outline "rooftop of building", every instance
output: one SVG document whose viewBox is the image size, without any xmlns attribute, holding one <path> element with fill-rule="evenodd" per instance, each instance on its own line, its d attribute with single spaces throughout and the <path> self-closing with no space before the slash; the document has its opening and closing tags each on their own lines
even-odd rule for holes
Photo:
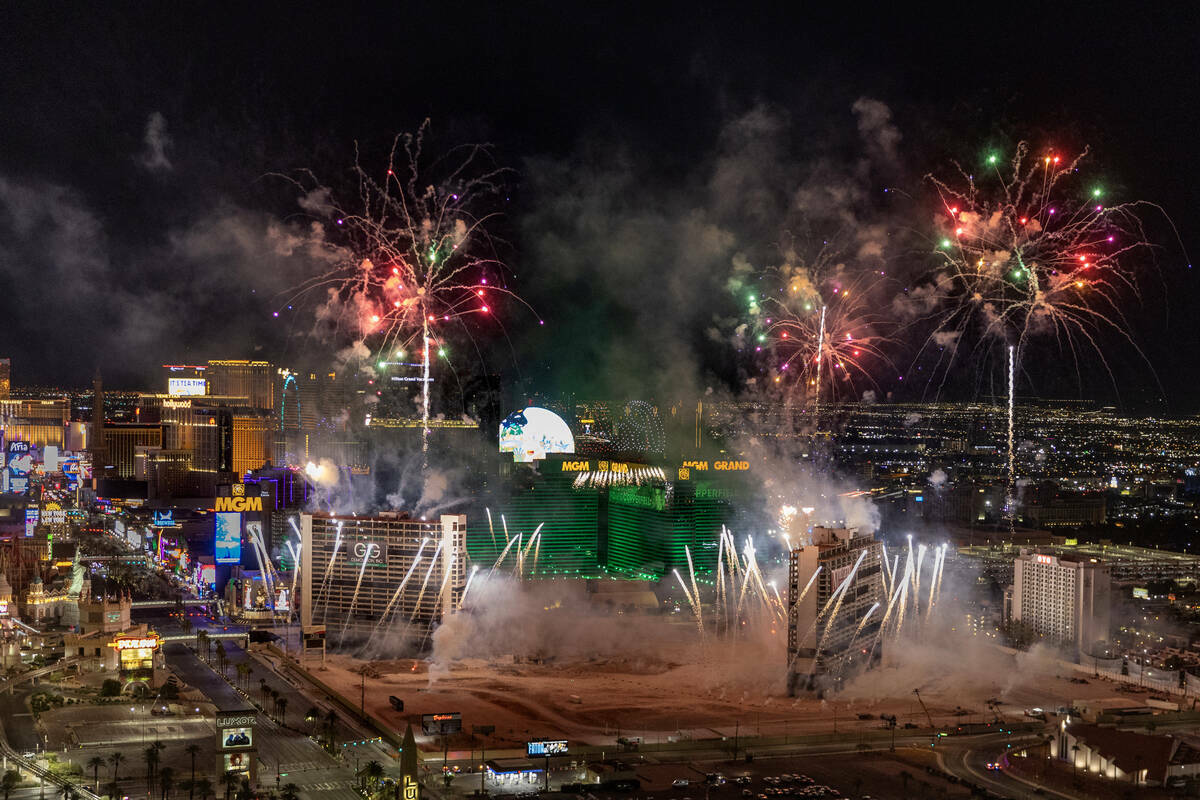
<svg viewBox="0 0 1200 800">
<path fill-rule="evenodd" d="M 1171 760 L 1179 741 L 1170 736 L 1162 735 L 1143 734 L 1090 723 L 1074 723 L 1067 728 L 1068 733 L 1128 774 L 1143 770 L 1147 771 L 1147 781 L 1160 782 L 1165 778 L 1167 767 Z"/>
</svg>

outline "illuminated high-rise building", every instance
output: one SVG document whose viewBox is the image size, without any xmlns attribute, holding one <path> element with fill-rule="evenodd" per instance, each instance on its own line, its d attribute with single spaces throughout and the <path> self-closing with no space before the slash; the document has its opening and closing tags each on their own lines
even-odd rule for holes
<svg viewBox="0 0 1200 800">
<path fill-rule="evenodd" d="M 39 448 L 50 446 L 64 447 L 71 406 L 69 398 L 64 397 L 56 399 L 0 399 L 0 428 L 6 442 L 22 441 Z"/>
<path fill-rule="evenodd" d="M 11 391 L 11 358 L 0 358 L 0 399 L 5 399 L 9 398 Z"/>
<path fill-rule="evenodd" d="M 372 517 L 306 513 L 301 515 L 301 626 L 325 626 L 330 645 L 361 643 L 378 634 L 397 650 L 427 642 L 430 632 L 459 607 L 467 579 L 465 536 L 466 515 L 445 515 L 430 521 L 411 519 L 393 512 Z"/>
<path fill-rule="evenodd" d="M 1063 555 L 1049 555 L 1023 550 L 1014 562 L 1014 582 L 1011 592 L 1011 619 L 1038 635 L 1077 648 L 1082 652 L 1090 652 L 1095 644 L 1109 641 L 1111 621 L 1111 575 L 1109 566 L 1096 559 Z"/>
<path fill-rule="evenodd" d="M 234 410 L 232 414 L 232 471 L 241 477 L 248 472 L 261 468 L 272 460 L 275 428 L 273 415 L 268 411 L 247 408 Z"/>
<path fill-rule="evenodd" d="M 209 360 L 205 375 L 208 391 L 211 395 L 246 398 L 246 405 L 258 409 L 270 411 L 275 410 L 276 370 L 269 362 L 263 361 L 233 360 Z"/>
<path fill-rule="evenodd" d="M 882 544 L 870 534 L 860 534 L 857 529 L 815 527 L 812 533 L 812 544 L 795 547 L 790 551 L 788 597 L 788 691 L 813 687 L 819 676 L 836 672 L 840 668 L 854 665 L 865 667 L 871 657 L 880 658 L 880 650 L 869 647 L 850 647 L 853 642 L 874 642 L 882 614 L 863 624 L 873 605 L 884 602 L 882 578 Z M 824 619 L 819 616 L 836 593 L 841 597 L 837 618 Z"/>
</svg>

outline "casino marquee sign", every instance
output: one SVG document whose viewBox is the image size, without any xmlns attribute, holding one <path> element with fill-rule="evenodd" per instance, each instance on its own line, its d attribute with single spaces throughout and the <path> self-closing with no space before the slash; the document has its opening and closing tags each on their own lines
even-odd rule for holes
<svg viewBox="0 0 1200 800">
<path fill-rule="evenodd" d="M 216 497 L 215 502 L 215 512 L 262 512 L 262 496 L 246 496 L 246 484 L 232 484 L 231 489 L 231 496 L 225 497 Z"/>
</svg>

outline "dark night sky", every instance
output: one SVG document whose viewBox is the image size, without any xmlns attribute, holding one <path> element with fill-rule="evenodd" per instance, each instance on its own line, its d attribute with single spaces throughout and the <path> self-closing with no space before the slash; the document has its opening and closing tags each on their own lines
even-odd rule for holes
<svg viewBox="0 0 1200 800">
<path fill-rule="evenodd" d="M 735 380 L 732 368 L 704 342 L 703 330 L 725 301 L 705 302 L 721 286 L 729 249 L 753 251 L 762 243 L 740 242 L 771 227 L 714 189 L 722 165 L 751 163 L 761 182 L 810 179 L 818 164 L 833 172 L 861 157 L 851 106 L 863 96 L 885 103 L 902 138 L 896 161 L 853 177 L 870 198 L 889 184 L 919 194 L 924 173 L 1014 137 L 1093 147 L 1095 163 L 1115 192 L 1160 203 L 1181 232 L 1183 248 L 1153 221 L 1151 237 L 1162 246 L 1140 303 L 1129 306 L 1130 325 L 1154 372 L 1130 349 L 1113 342 L 1112 363 L 1124 405 L 1190 413 L 1200 408 L 1200 270 L 1188 271 L 1185 253 L 1200 254 L 1200 181 L 1193 175 L 1200 103 L 1200 20 L 1192 7 L 1106 11 L 1095 3 L 1068 9 L 950 6 L 876 12 L 867 4 L 775 13 L 778 4 L 596 6 L 581 11 L 566 4 L 391 4 L 345 11 L 332 4 L 8 5 L 0 33 L 0 266 L 7 289 L 0 298 L 0 353 L 13 356 L 15 383 L 83 384 L 100 362 L 113 383 L 142 389 L 163 360 L 263 356 L 284 361 L 312 352 L 304 319 L 272 320 L 272 298 L 299 280 L 309 267 L 286 246 L 296 199 L 268 173 L 306 167 L 335 178 L 352 164 L 355 139 L 368 155 L 430 116 L 438 142 L 487 141 L 516 174 L 503 232 L 519 289 L 547 320 L 544 330 L 512 320 L 511 335 L 523 376 L 548 387 L 637 392 L 638 375 L 683 363 L 693 385 Z M 1113 383 L 1090 363 L 1067 379 L 1051 352 L 1026 364 L 1026 391 L 1113 399 Z M 698 217 L 734 238 L 715 259 L 695 255 L 679 221 Z M 731 144 L 746 119 L 769 120 L 770 145 Z M 158 158 L 147 137 L 158 117 L 169 142 Z M 953 391 L 980 394 L 980 381 L 962 380 Z"/>
</svg>

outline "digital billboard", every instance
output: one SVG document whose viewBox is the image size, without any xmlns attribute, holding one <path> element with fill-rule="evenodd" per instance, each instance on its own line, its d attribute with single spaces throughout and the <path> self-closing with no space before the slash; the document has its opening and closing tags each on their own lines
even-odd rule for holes
<svg viewBox="0 0 1200 800">
<path fill-rule="evenodd" d="M 527 742 L 527 756 L 532 757 L 536 756 L 540 757 L 544 756 L 563 755 L 568 753 L 568 742 L 565 740 L 550 740 L 546 741 L 533 741 Z"/>
<path fill-rule="evenodd" d="M 237 512 L 219 512 L 214 514 L 215 523 L 214 532 L 214 555 L 216 563 L 239 563 L 241 559 L 241 527 L 242 515 Z"/>
<path fill-rule="evenodd" d="M 202 378 L 168 378 L 168 394 L 174 396 L 204 396 L 206 393 L 206 380 Z"/>
<path fill-rule="evenodd" d="M 515 461 L 526 463 L 545 458 L 547 453 L 575 453 L 573 436 L 567 423 L 554 412 L 538 407 L 528 407 L 521 411 L 513 412 L 501 423 L 499 433 L 499 452 L 512 452 Z"/>
<path fill-rule="evenodd" d="M 152 513 L 152 526 L 157 527 L 175 527 L 175 523 L 173 517 L 173 508 L 166 510 L 154 510 Z"/>
<path fill-rule="evenodd" d="M 216 579 L 215 564 L 203 564 L 200 568 L 200 582 L 209 585 L 215 585 Z"/>
<path fill-rule="evenodd" d="M 13 441 L 8 443 L 6 450 L 4 475 L 5 491 L 10 493 L 23 494 L 27 492 L 29 485 L 28 477 L 33 468 L 33 453 L 29 443 L 22 441 Z"/>
</svg>

